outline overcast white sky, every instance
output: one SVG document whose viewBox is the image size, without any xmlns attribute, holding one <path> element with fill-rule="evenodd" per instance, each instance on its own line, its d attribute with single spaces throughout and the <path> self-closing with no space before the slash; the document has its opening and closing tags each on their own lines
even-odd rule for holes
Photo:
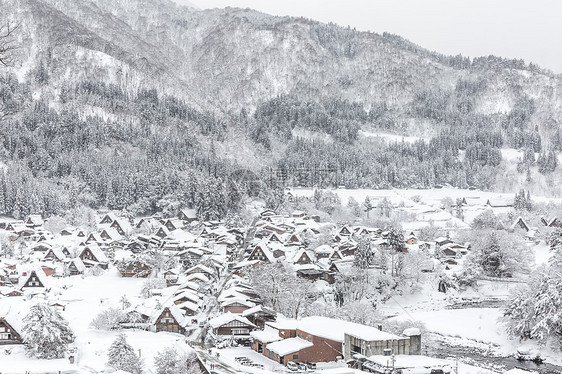
<svg viewBox="0 0 562 374">
<path fill-rule="evenodd" d="M 425 48 L 447 54 L 461 54 L 472 57 L 492 54 L 512 58 L 522 58 L 527 62 L 532 61 L 557 73 L 562 73 L 562 0 L 186 0 L 201 8 L 223 8 L 228 6 L 247 7 L 271 14 L 282 15 L 302 16 L 324 22 L 333 22 L 345 26 L 349 25 L 360 30 L 368 30 L 380 33 L 386 31 L 400 35 Z"/>
</svg>

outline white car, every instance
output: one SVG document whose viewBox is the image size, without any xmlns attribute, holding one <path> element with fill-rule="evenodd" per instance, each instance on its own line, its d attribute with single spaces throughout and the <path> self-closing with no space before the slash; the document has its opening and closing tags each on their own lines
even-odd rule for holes
<svg viewBox="0 0 562 374">
<path fill-rule="evenodd" d="M 287 364 L 287 368 L 291 371 L 298 371 L 298 365 L 295 363 L 291 361 L 290 360 Z"/>
</svg>

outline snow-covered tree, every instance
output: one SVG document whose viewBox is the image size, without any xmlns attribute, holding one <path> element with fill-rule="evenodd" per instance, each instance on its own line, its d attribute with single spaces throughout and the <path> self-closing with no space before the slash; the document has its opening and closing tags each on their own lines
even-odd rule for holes
<svg viewBox="0 0 562 374">
<path fill-rule="evenodd" d="M 90 326 L 96 329 L 103 330 L 114 330 L 120 328 L 120 322 L 124 322 L 125 316 L 122 310 L 118 308 L 110 308 L 101 312 L 94 318 L 90 324 Z"/>
<path fill-rule="evenodd" d="M 108 350 L 108 358 L 107 365 L 116 370 L 122 370 L 127 371 L 133 374 L 141 374 L 143 371 L 143 364 L 141 359 L 135 352 L 133 348 L 126 340 L 126 336 L 124 333 L 120 333 L 112 343 Z"/>
<path fill-rule="evenodd" d="M 393 206 L 390 200 L 386 197 L 384 197 L 377 205 L 377 207 L 380 211 L 380 215 L 389 218 L 392 210 Z"/>
<path fill-rule="evenodd" d="M 23 321 L 22 335 L 24 342 L 27 346 L 29 354 L 38 358 L 52 359 L 57 358 L 63 358 L 68 349 L 68 345 L 74 341 L 74 335 L 67 322 L 59 313 L 55 308 L 43 303 L 39 303 L 32 306 Z"/>
<path fill-rule="evenodd" d="M 473 267 L 480 270 L 485 275 L 496 277 L 501 277 L 512 276 L 518 274 L 527 274 L 533 262 L 533 257 L 522 241 L 520 237 L 512 235 L 505 231 L 499 231 L 495 230 L 487 233 L 482 231 L 473 231 L 472 250 L 465 262 L 465 268 Z"/>
<path fill-rule="evenodd" d="M 290 270 L 282 264 L 277 263 L 273 264 L 262 264 L 252 269 L 247 273 L 251 284 L 256 292 L 260 295 L 263 300 L 265 305 L 270 307 L 276 311 L 292 318 L 296 318 L 307 314 L 310 304 L 308 301 L 313 298 L 314 293 L 313 291 L 312 282 L 298 277 Z"/>
<path fill-rule="evenodd" d="M 141 295 L 144 297 L 149 297 L 150 295 L 150 291 L 153 289 L 162 289 L 167 287 L 166 282 L 164 279 L 158 278 L 149 278 L 144 281 L 143 284 L 141 291 Z"/>
<path fill-rule="evenodd" d="M 475 217 L 471 225 L 474 229 L 492 229 L 496 228 L 498 221 L 497 216 L 493 213 L 492 209 L 488 209 Z"/>
<path fill-rule="evenodd" d="M 545 344 L 550 340 L 560 346 L 562 335 L 562 275 L 559 268 L 551 265 L 548 269 L 540 269 L 528 284 L 516 290 L 512 295 L 508 304 L 504 310 L 504 316 L 507 332 L 522 339 L 533 339 Z"/>
<path fill-rule="evenodd" d="M 362 269 L 368 269 L 372 265 L 374 257 L 371 247 L 371 241 L 369 237 L 365 236 L 359 240 L 356 252 L 355 251 L 353 266 Z"/>
<path fill-rule="evenodd" d="M 366 213 L 367 218 L 369 218 L 369 214 L 372 209 L 374 209 L 374 208 L 369 197 L 370 196 L 366 196 L 364 201 L 363 204 L 363 209 Z"/>
<path fill-rule="evenodd" d="M 394 251 L 401 251 L 404 247 L 405 243 L 404 236 L 402 230 L 397 229 L 393 227 L 392 227 L 388 230 L 387 241 L 390 249 Z"/>
</svg>

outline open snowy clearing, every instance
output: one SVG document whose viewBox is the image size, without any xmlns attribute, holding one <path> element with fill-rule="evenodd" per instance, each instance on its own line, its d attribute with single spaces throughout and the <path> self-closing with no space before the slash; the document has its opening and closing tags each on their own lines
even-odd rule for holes
<svg viewBox="0 0 562 374">
<path fill-rule="evenodd" d="M 360 130 L 359 133 L 362 136 L 370 138 L 373 137 L 377 137 L 383 139 L 388 140 L 388 142 L 401 142 L 403 141 L 407 143 L 413 143 L 417 141 L 422 140 L 428 141 L 430 139 L 420 137 L 410 136 L 404 136 L 396 134 L 385 133 L 379 132 L 371 132 Z"/>
</svg>

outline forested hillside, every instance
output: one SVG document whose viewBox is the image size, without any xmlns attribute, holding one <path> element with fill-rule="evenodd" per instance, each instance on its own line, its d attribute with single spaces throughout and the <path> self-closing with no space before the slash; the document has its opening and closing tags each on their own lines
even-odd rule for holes
<svg viewBox="0 0 562 374">
<path fill-rule="evenodd" d="M 13 52 L 13 66 L 0 68 L 0 153 L 4 168 L 0 188 L 0 212 L 18 217 L 31 213 L 56 214 L 84 205 L 95 208 L 126 209 L 137 215 L 194 206 L 204 218 L 216 218 L 237 211 L 244 196 L 258 196 L 275 202 L 283 185 L 367 187 L 427 187 L 447 183 L 461 187 L 495 188 L 498 171 L 505 169 L 501 148 L 513 148 L 525 151 L 515 173 L 525 180 L 548 177 L 558 168 L 557 154 L 562 150 L 562 78 L 531 64 L 492 56 L 473 59 L 430 52 L 395 35 L 358 32 L 349 28 L 302 19 L 270 16 L 253 11 L 230 8 L 204 11 L 181 7 L 167 0 L 135 1 L 5 0 L 0 5 L 0 22 L 20 25 L 12 37 L 18 49 Z M 364 136 L 363 131 L 420 137 L 416 142 L 388 142 L 381 138 Z"/>
</svg>

